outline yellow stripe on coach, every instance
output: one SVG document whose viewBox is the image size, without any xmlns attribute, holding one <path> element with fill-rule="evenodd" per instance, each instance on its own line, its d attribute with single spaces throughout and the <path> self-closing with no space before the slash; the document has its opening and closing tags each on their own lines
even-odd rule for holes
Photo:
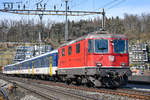
<svg viewBox="0 0 150 100">
<path fill-rule="evenodd" d="M 49 66 L 50 76 L 52 76 L 52 56 L 50 56 L 50 65 Z"/>
<path fill-rule="evenodd" d="M 34 61 L 32 61 L 32 75 L 34 75 Z"/>
</svg>

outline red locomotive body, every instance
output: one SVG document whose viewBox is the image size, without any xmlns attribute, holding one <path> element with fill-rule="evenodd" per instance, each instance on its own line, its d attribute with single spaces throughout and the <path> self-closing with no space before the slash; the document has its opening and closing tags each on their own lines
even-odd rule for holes
<svg viewBox="0 0 150 100">
<path fill-rule="evenodd" d="M 68 81 L 68 83 L 72 83 L 70 82 L 75 81 L 78 83 L 82 84 L 86 83 L 86 84 L 98 87 L 104 86 L 107 87 L 118 87 L 127 83 L 128 76 L 131 75 L 131 71 L 129 69 L 129 64 L 128 45 L 128 41 L 127 37 L 123 35 L 105 34 L 89 34 L 87 35 L 79 38 L 75 40 L 62 45 L 59 49 L 58 70 L 58 74 L 63 76 L 63 79 Z"/>
</svg>

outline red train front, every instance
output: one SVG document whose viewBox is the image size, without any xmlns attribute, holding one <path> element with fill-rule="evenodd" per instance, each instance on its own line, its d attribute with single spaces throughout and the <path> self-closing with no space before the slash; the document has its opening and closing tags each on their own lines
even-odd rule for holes
<svg viewBox="0 0 150 100">
<path fill-rule="evenodd" d="M 73 41 L 67 43 L 63 45 L 59 48 L 58 71 L 58 74 L 62 77 L 60 78 L 68 83 L 75 82 L 78 84 L 86 84 L 90 86 L 99 87 L 119 87 L 126 84 L 128 80 L 128 76 L 132 74 L 129 68 L 129 64 L 128 45 L 128 41 L 127 37 L 123 35 L 105 34 L 89 34 L 87 35 L 79 38 Z"/>
</svg>

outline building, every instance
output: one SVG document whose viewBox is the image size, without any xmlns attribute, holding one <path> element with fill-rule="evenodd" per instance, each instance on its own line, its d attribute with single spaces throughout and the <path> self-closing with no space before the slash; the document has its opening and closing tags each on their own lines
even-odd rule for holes
<svg viewBox="0 0 150 100">
<path fill-rule="evenodd" d="M 14 58 L 14 62 L 17 62 L 25 60 L 39 55 L 42 54 L 47 53 L 45 52 L 49 52 L 54 49 L 49 45 L 44 45 L 40 46 L 34 45 L 36 46 L 19 46 L 17 49 L 16 54 Z"/>
<path fill-rule="evenodd" d="M 135 67 L 139 69 L 144 69 L 146 68 L 144 67 L 149 65 L 149 60 L 148 53 L 149 55 L 148 47 L 146 43 L 138 44 L 139 43 L 135 44 L 131 44 L 129 47 L 129 55 L 130 65 L 132 65 L 132 67 Z"/>
</svg>

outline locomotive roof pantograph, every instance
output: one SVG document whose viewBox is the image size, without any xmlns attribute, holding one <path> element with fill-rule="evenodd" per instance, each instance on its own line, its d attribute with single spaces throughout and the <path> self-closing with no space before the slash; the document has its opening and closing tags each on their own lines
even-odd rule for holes
<svg viewBox="0 0 150 100">
<path fill-rule="evenodd" d="M 102 34 L 94 33 L 93 31 L 93 33 L 83 36 L 74 40 L 68 42 L 61 45 L 60 46 L 59 48 L 65 46 L 69 45 L 73 43 L 75 43 L 82 40 L 86 39 L 99 38 L 128 38 L 124 35 L 120 34 Z"/>
</svg>

